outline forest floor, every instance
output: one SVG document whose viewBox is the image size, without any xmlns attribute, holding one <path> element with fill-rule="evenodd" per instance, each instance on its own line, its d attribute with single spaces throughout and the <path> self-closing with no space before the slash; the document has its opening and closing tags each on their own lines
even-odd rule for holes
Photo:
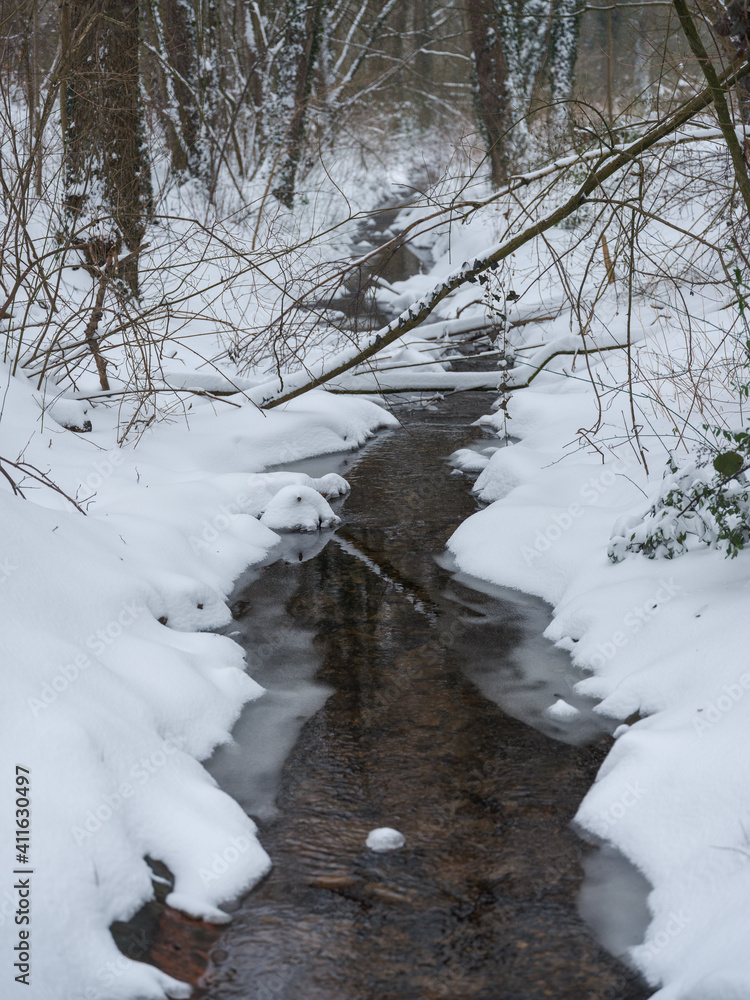
<svg viewBox="0 0 750 1000">
<path fill-rule="evenodd" d="M 26 908 L 13 871 L 31 868 L 31 996 L 36 1000 L 127 1000 L 188 995 L 184 985 L 116 950 L 109 924 L 132 916 L 152 894 L 151 857 L 164 862 L 176 879 L 168 902 L 192 917 L 227 920 L 221 905 L 257 883 L 270 864 L 252 823 L 238 804 L 217 788 L 199 762 L 228 737 L 242 706 L 262 690 L 243 670 L 242 651 L 231 639 L 211 632 L 230 621 L 226 599 L 242 569 L 267 557 L 282 530 L 316 529 L 336 522 L 327 501 L 347 487 L 340 481 L 265 471 L 309 456 L 353 449 L 396 419 L 374 400 L 315 391 L 273 411 L 261 411 L 242 395 L 227 400 L 195 395 L 168 419 L 149 422 L 137 439 L 120 448 L 121 416 L 116 406 L 87 404 L 78 391 L 49 406 L 44 394 L 4 363 L 0 453 L 21 466 L 2 465 L 18 486 L 0 492 L 3 538 L 0 603 L 6 671 L 3 753 L 16 778 L 0 826 L 6 876 L 0 918 L 6 970 L 28 943 L 15 916 Z M 459 571 L 543 598 L 555 609 L 546 637 L 570 653 L 581 679 L 541 709 L 547 723 L 575 726 L 582 703 L 595 698 L 599 714 L 617 723 L 616 742 L 576 816 L 583 835 L 612 847 L 648 880 L 651 923 L 640 943 L 627 923 L 602 929 L 612 949 L 624 952 L 665 1000 L 726 1000 L 747 996 L 750 981 L 745 945 L 748 847 L 743 806 L 750 765 L 742 751 L 748 726 L 748 558 L 697 546 L 671 561 L 632 554 L 613 565 L 606 553 L 615 522 L 636 523 L 657 499 L 669 454 L 694 455 L 702 421 L 737 420 L 737 403 L 710 368 L 737 308 L 720 285 L 645 277 L 630 295 L 624 259 L 615 257 L 613 282 L 597 300 L 589 329 L 630 342 L 629 352 L 557 358 L 534 382 L 493 411 L 490 394 L 483 426 L 512 443 L 490 453 L 453 456 L 463 474 L 479 473 L 474 489 L 487 506 L 462 524 L 448 543 Z M 550 232 L 546 246 L 519 252 L 490 288 L 466 287 L 445 302 L 444 319 L 498 318 L 489 293 L 501 295 L 508 318 L 528 322 L 511 335 L 516 368 L 530 363 L 536 348 L 567 338 L 581 326 L 570 286 L 607 278 L 604 261 L 584 253 L 557 264 L 575 229 Z M 430 272 L 381 285 L 377 299 L 386 311 L 405 310 L 456 265 L 496 242 L 505 207 L 501 203 L 463 227 L 432 230 L 419 243 L 434 257 Z M 391 359 L 402 365 L 446 364 L 450 343 L 426 342 L 414 332 Z M 685 254 L 666 224 L 655 226 L 663 274 Z M 673 206 L 683 228 L 703 212 L 709 194 Z M 174 361 L 191 387 L 200 366 L 188 367 L 189 344 Z M 245 370 L 225 376 L 248 389 L 265 376 Z M 615 863 L 599 868 L 604 890 L 623 876 Z M 384 190 L 380 180 L 361 199 L 372 205 Z M 31 478 L 42 470 L 65 494 Z M 66 428 L 85 418 L 92 426 L 83 434 Z M 203 319 L 189 335 L 209 339 Z M 22 811 L 31 798 L 30 838 Z M 13 986 L 26 983 L 21 960 Z M 318 343 L 305 362 L 327 349 Z"/>
</svg>

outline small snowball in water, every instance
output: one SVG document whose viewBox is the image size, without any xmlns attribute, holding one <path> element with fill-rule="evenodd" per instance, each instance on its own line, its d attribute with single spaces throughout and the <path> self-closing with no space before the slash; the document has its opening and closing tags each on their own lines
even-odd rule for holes
<svg viewBox="0 0 750 1000">
<path fill-rule="evenodd" d="M 545 709 L 544 714 L 550 718 L 562 721 L 567 721 L 578 717 L 582 714 L 578 709 L 571 705 L 563 699 L 558 699 L 554 704 Z"/>
<path fill-rule="evenodd" d="M 375 852 L 385 852 L 400 849 L 405 845 L 405 838 L 402 833 L 392 828 L 385 827 L 372 830 L 368 835 L 366 842 L 366 846 L 371 850 Z"/>
</svg>

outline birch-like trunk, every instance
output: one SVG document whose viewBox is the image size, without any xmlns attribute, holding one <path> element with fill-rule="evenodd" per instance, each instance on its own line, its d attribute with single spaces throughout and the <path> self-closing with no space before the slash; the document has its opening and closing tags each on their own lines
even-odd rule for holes
<svg viewBox="0 0 750 1000">
<path fill-rule="evenodd" d="M 324 0 L 287 0 L 287 12 L 284 49 L 281 55 L 278 85 L 280 100 L 287 113 L 283 121 L 284 128 L 278 180 L 273 190 L 274 196 L 287 208 L 293 207 L 297 176 L 304 145 L 310 98 L 320 40 Z"/>
</svg>

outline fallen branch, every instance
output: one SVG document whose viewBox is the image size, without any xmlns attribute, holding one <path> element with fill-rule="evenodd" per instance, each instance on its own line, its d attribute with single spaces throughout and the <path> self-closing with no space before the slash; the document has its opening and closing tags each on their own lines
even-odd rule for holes
<svg viewBox="0 0 750 1000">
<path fill-rule="evenodd" d="M 583 348 L 576 337 L 571 336 L 559 339 L 543 346 L 533 358 L 526 362 L 522 362 L 511 372 L 511 376 L 501 387 L 502 392 L 506 392 L 528 387 L 539 374 L 546 368 L 550 361 L 559 356 L 584 356 L 614 350 L 624 350 L 629 345 L 614 342 Z M 532 370 L 524 382 L 514 380 L 513 375 L 519 374 L 518 367 L 532 367 Z"/>
<path fill-rule="evenodd" d="M 714 88 L 707 87 L 666 119 L 621 151 L 601 154 L 601 164 L 593 170 L 579 188 L 563 205 L 503 244 L 471 262 L 466 262 L 433 289 L 430 293 L 372 336 L 365 347 L 352 346 L 328 361 L 324 361 L 286 378 L 282 376 L 258 387 L 248 394 L 262 408 L 273 408 L 315 388 L 326 384 L 365 362 L 406 333 L 422 324 L 440 302 L 462 285 L 476 281 L 479 275 L 492 269 L 527 243 L 558 224 L 582 206 L 597 187 L 623 168 L 631 165 L 644 153 L 710 105 L 714 98 Z M 750 64 L 743 58 L 743 65 L 723 75 L 722 84 L 729 87 L 750 73 Z"/>
<path fill-rule="evenodd" d="M 6 464 L 22 473 L 24 477 L 30 478 L 52 489 L 63 497 L 85 516 L 86 512 L 79 504 L 43 472 L 28 462 L 16 462 L 0 456 L 0 472 L 10 484 L 14 494 L 25 499 L 25 495 L 19 486 L 2 466 Z"/>
<path fill-rule="evenodd" d="M 391 373 L 383 375 L 377 371 L 348 376 L 329 383 L 327 387 L 330 391 L 337 393 L 368 394 L 381 394 L 419 392 L 440 392 L 476 390 L 499 391 L 506 373 L 500 370 L 487 372 L 419 372 Z"/>
<path fill-rule="evenodd" d="M 572 336 L 558 339 L 542 347 L 532 359 L 509 371 L 501 370 L 486 372 L 412 372 L 383 374 L 377 370 L 347 376 L 327 384 L 327 390 L 336 393 L 361 394 L 386 394 L 418 392 L 481 391 L 492 391 L 505 393 L 528 387 L 553 359 L 560 356 L 584 356 L 612 350 L 625 350 L 628 345 L 615 342 L 595 345 L 584 349 L 579 338 Z M 519 367 L 532 369 L 523 382 Z"/>
</svg>

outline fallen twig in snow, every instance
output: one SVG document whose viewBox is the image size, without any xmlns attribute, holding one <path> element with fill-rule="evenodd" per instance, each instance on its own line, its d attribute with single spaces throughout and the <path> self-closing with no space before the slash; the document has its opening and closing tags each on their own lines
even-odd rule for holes
<svg viewBox="0 0 750 1000">
<path fill-rule="evenodd" d="M 15 462 L 4 457 L 0 456 L 0 472 L 10 484 L 14 494 L 25 499 L 25 495 L 19 486 L 6 470 L 2 468 L 3 463 L 15 468 L 24 475 L 59 493 L 81 513 L 85 516 L 86 512 L 82 507 L 43 472 L 28 462 Z"/>
</svg>

